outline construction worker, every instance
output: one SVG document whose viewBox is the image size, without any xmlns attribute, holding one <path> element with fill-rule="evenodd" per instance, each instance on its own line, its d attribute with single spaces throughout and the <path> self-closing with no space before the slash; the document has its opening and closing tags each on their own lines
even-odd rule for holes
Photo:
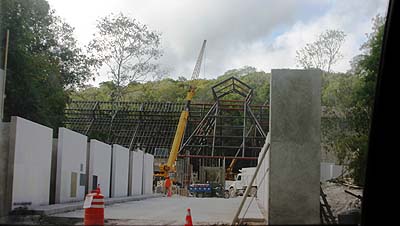
<svg viewBox="0 0 400 226">
<path fill-rule="evenodd" d="M 171 186 L 171 181 L 167 175 L 165 182 L 164 187 L 165 185 L 165 194 L 168 194 L 169 190 L 170 192 Z"/>
</svg>

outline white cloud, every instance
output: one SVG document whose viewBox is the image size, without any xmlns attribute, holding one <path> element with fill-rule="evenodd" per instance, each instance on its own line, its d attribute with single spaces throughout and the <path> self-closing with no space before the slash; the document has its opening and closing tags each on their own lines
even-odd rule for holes
<svg viewBox="0 0 400 226">
<path fill-rule="evenodd" d="M 207 43 L 205 64 L 207 77 L 216 77 L 229 69 L 249 65 L 268 71 L 272 68 L 296 68 L 295 51 L 303 46 L 308 42 L 312 42 L 319 33 L 327 29 L 342 29 L 347 35 L 346 41 L 343 47 L 344 58 L 333 70 L 344 71 L 350 67 L 348 61 L 358 53 L 359 46 L 366 40 L 365 34 L 371 31 L 371 19 L 378 13 L 385 14 L 388 0 L 320 1 L 312 0 L 300 1 L 290 0 L 286 1 L 260 0 L 241 1 L 237 0 L 169 1 L 154 0 L 142 1 L 130 1 L 126 0 L 114 1 L 80 1 L 76 0 L 64 1 L 50 0 L 50 5 L 76 29 L 76 35 L 82 44 L 86 44 L 94 31 L 96 19 L 101 16 L 121 11 L 127 14 L 154 29 L 162 32 L 162 42 L 165 54 L 160 62 L 167 68 L 172 69 L 171 73 L 173 77 L 184 76 L 189 78 L 191 74 L 203 39 L 208 39 Z"/>
<path fill-rule="evenodd" d="M 270 45 L 266 45 L 255 41 L 249 48 L 240 50 L 240 53 L 235 55 L 235 67 L 239 67 L 246 64 L 254 66 L 265 71 L 269 71 L 273 68 L 296 68 L 296 62 L 295 57 L 297 50 L 301 48 L 307 43 L 313 42 L 319 34 L 328 29 L 336 29 L 343 30 L 346 34 L 346 40 L 342 47 L 343 59 L 334 66 L 332 70 L 346 72 L 350 67 L 349 61 L 356 55 L 360 53 L 359 49 L 362 43 L 366 41 L 365 33 L 371 33 L 372 22 L 372 18 L 377 14 L 385 15 L 387 4 L 386 0 L 380 1 L 347 1 L 351 3 L 343 4 L 343 1 L 336 4 L 323 15 L 320 17 L 308 22 L 299 21 L 295 23 L 284 33 L 276 37 Z"/>
</svg>

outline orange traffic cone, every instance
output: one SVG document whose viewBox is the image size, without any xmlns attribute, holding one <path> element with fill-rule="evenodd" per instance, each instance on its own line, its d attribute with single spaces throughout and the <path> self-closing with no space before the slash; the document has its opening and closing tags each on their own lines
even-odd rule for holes
<svg viewBox="0 0 400 226">
<path fill-rule="evenodd" d="M 100 184 L 98 184 L 96 188 L 91 191 L 91 193 L 99 193 L 100 194 L 101 193 L 100 188 Z"/>
<path fill-rule="evenodd" d="M 192 219 L 191 215 L 190 208 L 187 209 L 186 222 L 184 226 L 193 226 Z"/>
<path fill-rule="evenodd" d="M 85 226 L 104 225 L 104 195 L 101 194 L 101 193 L 99 185 L 95 190 L 92 191 L 92 193 L 86 195 L 84 206 L 83 208 L 85 209 L 84 216 L 84 224 Z"/>
</svg>

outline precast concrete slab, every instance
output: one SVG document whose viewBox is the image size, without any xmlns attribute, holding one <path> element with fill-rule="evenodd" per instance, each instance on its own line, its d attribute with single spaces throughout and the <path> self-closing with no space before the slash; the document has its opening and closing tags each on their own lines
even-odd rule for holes
<svg viewBox="0 0 400 226">
<path fill-rule="evenodd" d="M 112 153 L 113 157 L 112 158 L 112 170 L 111 193 L 111 197 L 116 197 L 127 196 L 128 194 L 128 182 L 129 160 L 129 153 L 128 149 L 116 144 L 113 144 Z"/>
<path fill-rule="evenodd" d="M 9 205 L 12 209 L 20 207 L 29 207 L 39 205 L 49 205 L 50 179 L 51 162 L 52 144 L 52 140 L 53 130 L 47 127 L 19 117 L 14 116 L 11 118 L 10 131 L 10 137 L 7 185 L 7 208 Z"/>
<path fill-rule="evenodd" d="M 55 196 L 55 203 L 63 203 L 83 200 L 85 195 L 86 175 L 86 161 L 87 137 L 71 130 L 64 128 L 59 128 L 57 151 L 56 187 Z"/>
<path fill-rule="evenodd" d="M 143 189 L 142 193 L 145 194 L 152 194 L 153 192 L 153 178 L 154 170 L 153 172 L 154 166 L 154 156 L 150 154 L 146 153 L 144 156 L 143 161 Z"/>
<path fill-rule="evenodd" d="M 132 151 L 130 155 L 131 159 L 131 165 L 132 163 L 131 171 L 130 176 L 131 174 L 131 180 L 130 190 L 131 188 L 130 194 L 133 195 L 138 195 L 142 194 L 143 176 L 143 169 L 144 155 L 143 151 L 138 150 L 136 151 Z"/>
<path fill-rule="evenodd" d="M 110 188 L 111 163 L 111 146 L 109 145 L 94 139 L 90 140 L 89 156 L 88 185 L 89 191 L 95 188 L 99 183 L 101 191 L 105 198 L 109 198 L 110 194 L 109 192 Z"/>
<path fill-rule="evenodd" d="M 267 189 L 267 223 L 279 225 L 296 224 L 320 224 L 320 172 L 321 134 L 320 130 L 321 124 L 321 80 L 322 72 L 318 70 L 298 70 L 280 69 L 271 71 L 270 110 L 270 129 L 271 149 L 266 161 L 269 161 L 269 169 Z"/>
<path fill-rule="evenodd" d="M 270 152 L 268 151 L 265 157 L 263 162 L 261 162 L 261 160 L 263 153 L 260 152 L 258 159 L 258 165 L 260 165 L 260 169 L 258 173 L 256 181 L 257 181 L 257 195 L 259 202 L 264 210 L 268 209 L 268 203 L 269 185 L 268 187 L 269 181 L 269 162 Z M 270 142 L 270 134 L 268 133 L 267 137 L 266 142 Z"/>
<path fill-rule="evenodd" d="M 343 166 L 339 165 L 337 165 L 334 163 L 321 162 L 321 170 L 320 181 L 323 182 L 324 182 L 331 179 L 336 178 L 343 174 L 344 168 L 343 170 Z"/>
</svg>

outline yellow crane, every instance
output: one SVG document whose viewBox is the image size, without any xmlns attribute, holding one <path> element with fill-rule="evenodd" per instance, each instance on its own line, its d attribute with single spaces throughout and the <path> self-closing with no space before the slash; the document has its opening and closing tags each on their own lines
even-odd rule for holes
<svg viewBox="0 0 400 226">
<path fill-rule="evenodd" d="M 187 123 L 189 115 L 189 111 L 190 103 L 195 93 L 196 88 L 192 83 L 189 88 L 185 101 L 185 107 L 180 116 L 173 142 L 170 152 L 168 160 L 166 164 L 160 164 L 160 173 L 156 174 L 156 175 L 164 178 L 170 175 L 170 174 L 175 174 L 176 171 L 175 164 L 182 141 Z M 206 44 L 206 40 L 204 40 L 193 72 L 191 78 L 191 82 L 197 79 L 200 73 L 201 65 L 204 52 Z M 174 176 L 171 175 L 171 178 Z"/>
<path fill-rule="evenodd" d="M 228 180 L 234 180 L 235 174 L 233 172 L 233 168 L 237 161 L 237 159 L 235 158 L 233 159 L 232 160 L 230 164 L 226 170 L 226 174 L 225 179 Z"/>
</svg>

